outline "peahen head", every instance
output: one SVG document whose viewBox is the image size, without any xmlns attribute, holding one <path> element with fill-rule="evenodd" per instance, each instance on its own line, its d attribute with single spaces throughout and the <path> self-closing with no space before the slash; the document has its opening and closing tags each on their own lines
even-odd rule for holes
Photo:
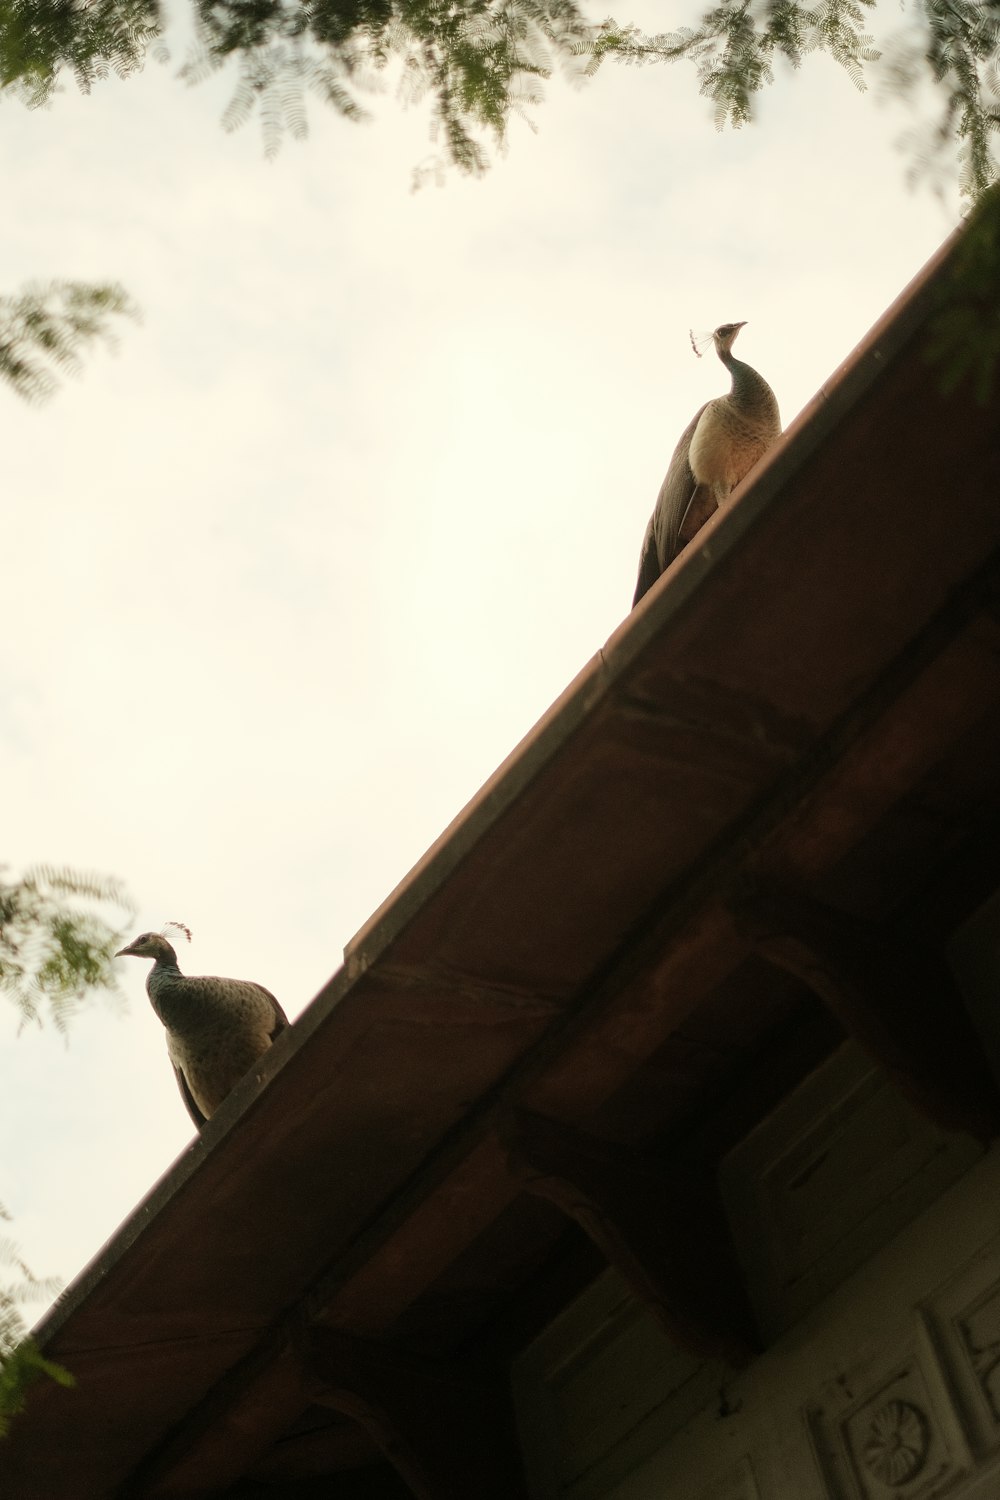
<svg viewBox="0 0 1000 1500">
<path fill-rule="evenodd" d="M 720 358 L 729 353 L 741 328 L 746 325 L 745 320 L 741 322 L 728 323 L 721 325 L 714 330 L 712 336 L 715 345 L 716 351 Z"/>
<path fill-rule="evenodd" d="M 135 956 L 149 958 L 176 966 L 177 960 L 175 950 L 169 942 L 160 932 L 146 932 L 141 934 L 131 943 L 118 952 L 115 956 Z"/>
<path fill-rule="evenodd" d="M 713 343 L 720 359 L 724 359 L 729 353 L 741 328 L 747 325 L 745 321 L 721 324 L 710 333 L 697 334 L 690 330 L 690 341 L 695 354 L 700 358 L 704 348 Z"/>
</svg>

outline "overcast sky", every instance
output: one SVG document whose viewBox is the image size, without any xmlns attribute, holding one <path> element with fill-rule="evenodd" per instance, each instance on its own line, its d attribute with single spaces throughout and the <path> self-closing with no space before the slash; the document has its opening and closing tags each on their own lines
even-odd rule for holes
<svg viewBox="0 0 1000 1500">
<path fill-rule="evenodd" d="M 816 59 L 765 98 L 755 127 L 718 134 L 689 68 L 607 69 L 581 90 L 553 82 L 534 134 L 515 122 L 508 153 L 485 178 L 410 193 L 411 169 L 430 154 L 425 115 L 380 99 L 374 123 L 360 128 L 310 106 L 310 138 L 265 161 L 256 124 L 228 136 L 219 126 L 226 86 L 183 87 L 166 66 L 29 114 L 11 100 L 0 109 L 4 212 L 0 292 L 49 276 L 121 280 L 144 310 L 142 327 L 123 326 L 117 355 L 99 354 L 47 405 L 28 408 L 0 388 L 3 496 L 0 758 L 5 791 L 3 859 L 16 869 L 42 860 L 120 875 L 140 907 L 135 932 L 176 918 L 194 930 L 182 967 L 264 982 L 295 1017 L 339 965 L 344 944 L 627 613 L 643 529 L 676 439 L 699 404 L 728 385 L 718 361 L 692 357 L 687 330 L 747 319 L 737 351 L 773 384 L 786 424 L 815 393 L 953 227 L 958 204 L 906 186 L 906 160 L 894 144 L 907 118 L 860 95 L 831 61 Z M 147 963 L 122 959 L 123 1014 L 98 1001 L 78 1018 L 68 1043 L 0 1015 L 0 1195 L 35 1272 L 75 1276 L 192 1135 L 143 986 Z M 693 18 L 686 3 L 627 11 L 656 30 Z"/>
</svg>

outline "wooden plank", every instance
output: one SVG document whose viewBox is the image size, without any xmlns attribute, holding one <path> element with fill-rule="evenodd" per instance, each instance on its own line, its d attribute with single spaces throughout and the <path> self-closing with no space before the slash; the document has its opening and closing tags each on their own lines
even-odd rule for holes
<svg viewBox="0 0 1000 1500">
<path fill-rule="evenodd" d="M 236 1363 L 167 1437 L 153 1448 L 116 1494 L 123 1500 L 184 1500 L 223 1493 L 262 1458 L 308 1402 L 301 1361 L 287 1326 L 277 1326 L 266 1334 L 246 1358 Z"/>
</svg>

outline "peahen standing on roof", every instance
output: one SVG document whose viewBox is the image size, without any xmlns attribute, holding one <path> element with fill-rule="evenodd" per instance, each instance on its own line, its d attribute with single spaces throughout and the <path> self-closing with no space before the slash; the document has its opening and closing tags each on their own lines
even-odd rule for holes
<svg viewBox="0 0 1000 1500">
<path fill-rule="evenodd" d="M 684 431 L 676 447 L 662 485 L 643 542 L 633 608 L 708 519 L 778 438 L 781 428 L 778 404 L 770 387 L 755 369 L 732 356 L 732 346 L 744 322 L 721 324 L 711 335 L 719 358 L 732 375 L 730 392 L 703 405 Z M 692 335 L 692 347 L 701 355 Z"/>
<path fill-rule="evenodd" d="M 115 956 L 138 956 L 155 960 L 146 980 L 147 995 L 166 1030 L 167 1049 L 186 1107 L 199 1129 L 236 1085 L 289 1024 L 280 1004 L 268 990 L 254 982 L 207 976 L 186 976 L 180 972 L 174 947 L 161 933 L 145 932 Z"/>
</svg>

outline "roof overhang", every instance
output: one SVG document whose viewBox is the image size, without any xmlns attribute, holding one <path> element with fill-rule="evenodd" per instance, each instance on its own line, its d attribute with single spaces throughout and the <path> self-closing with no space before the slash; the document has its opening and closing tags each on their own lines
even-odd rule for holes
<svg viewBox="0 0 1000 1500">
<path fill-rule="evenodd" d="M 245 1475 L 292 1480 L 351 1468 L 371 1451 L 353 1423 L 304 1421 L 303 1412 L 333 1409 L 410 1454 L 397 1465 L 419 1491 L 421 1415 L 402 1393 L 448 1368 L 438 1409 L 475 1424 L 464 1375 L 557 1258 L 564 1224 L 575 1219 L 608 1256 L 648 1276 L 657 1251 L 627 1205 L 643 1194 L 689 1192 L 692 1168 L 726 1147 L 849 1030 L 938 1121 L 990 1137 L 999 1121 L 997 1095 L 967 1020 L 936 966 L 944 938 L 998 880 L 1000 436 L 995 406 L 978 405 L 963 386 L 946 395 L 928 348 L 963 245 L 957 238 L 914 281 L 763 462 L 729 508 L 711 522 L 349 945 L 344 965 L 41 1323 L 41 1346 L 77 1376 L 74 1391 L 38 1384 L 2 1453 L 6 1494 L 25 1500 L 94 1496 L 220 1494 Z M 738 1297 L 713 1311 L 690 1276 L 646 1291 L 678 1338 L 740 1358 L 753 1337 Z M 725 1248 L 707 1203 L 693 1215 L 705 1277 L 720 1285 Z M 512 1499 L 516 1481 L 472 1489 L 464 1492 Z M 657 1167 L 677 1160 L 686 1183 Z"/>
</svg>

